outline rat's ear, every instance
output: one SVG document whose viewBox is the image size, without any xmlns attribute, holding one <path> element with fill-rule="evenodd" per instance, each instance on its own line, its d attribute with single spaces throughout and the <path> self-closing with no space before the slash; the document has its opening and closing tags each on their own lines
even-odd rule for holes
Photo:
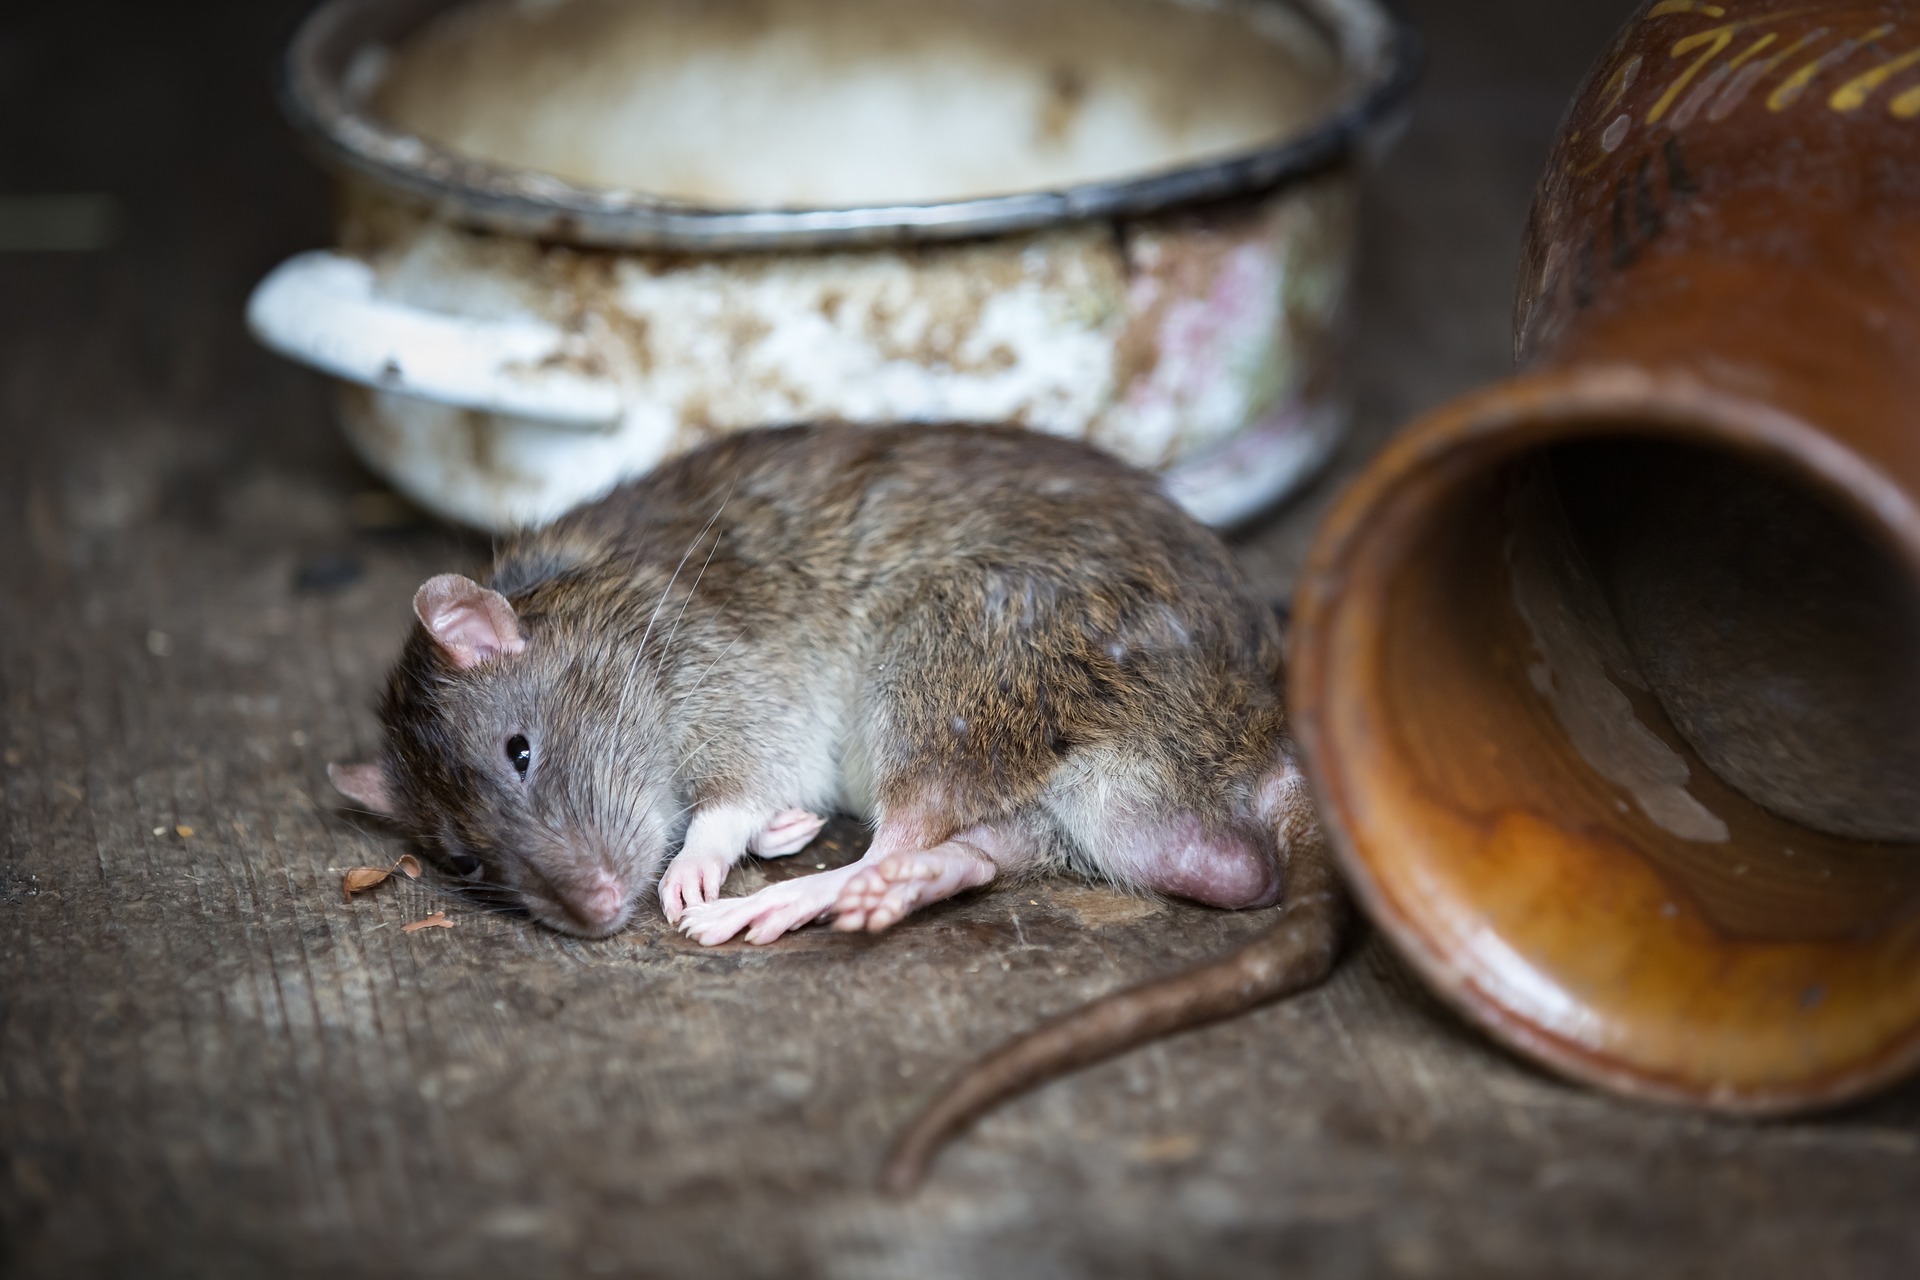
<svg viewBox="0 0 1920 1280">
<path fill-rule="evenodd" d="M 526 648 L 516 613 L 505 597 L 461 575 L 447 574 L 428 579 L 413 597 L 416 616 L 449 659 L 460 669 L 469 668 L 503 654 L 517 654 Z"/>
<path fill-rule="evenodd" d="M 384 766 L 377 763 L 366 763 L 342 765 L 329 763 L 328 776 L 335 787 L 342 795 L 374 813 L 387 818 L 398 818 L 398 808 L 392 782 Z"/>
</svg>

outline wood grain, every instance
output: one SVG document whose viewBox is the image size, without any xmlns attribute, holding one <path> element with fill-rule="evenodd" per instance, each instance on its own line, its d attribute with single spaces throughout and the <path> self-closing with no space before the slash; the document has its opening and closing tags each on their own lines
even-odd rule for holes
<svg viewBox="0 0 1920 1280">
<path fill-rule="evenodd" d="M 300 5 L 239 1 L 199 6 L 13 5 L 0 20 L 0 174 L 8 191 L 112 191 L 123 207 L 124 238 L 103 254 L 0 256 L 0 827 L 0 1269 L 7 1275 L 1253 1276 L 1905 1275 L 1920 1257 L 1920 1090 L 1814 1122 L 1754 1126 L 1638 1107 L 1587 1094 L 1518 1065 L 1443 1013 L 1372 940 L 1322 992 L 1104 1065 L 1005 1108 L 949 1152 L 922 1198 L 899 1205 L 868 1190 L 888 1135 L 944 1073 L 986 1046 L 1097 993 L 1224 949 L 1262 922 L 1180 906 L 1146 910 L 1067 883 L 961 901 L 872 942 L 806 933 L 775 949 L 695 950 L 650 921 L 604 944 L 566 940 L 397 879 L 343 904 L 339 874 L 399 850 L 334 807 L 323 765 L 372 749 L 371 701 L 421 577 L 478 562 L 485 549 L 424 522 L 402 522 L 332 433 L 320 382 L 251 347 L 238 321 L 246 288 L 284 254 L 325 242 L 328 195 L 272 117 L 263 70 Z M 1438 63 L 1415 125 L 1374 185 L 1356 361 L 1362 427 L 1346 468 L 1408 414 L 1505 370 L 1512 266 L 1530 185 L 1567 94 L 1626 6 L 1427 0 Z M 1246 560 L 1279 594 L 1331 486 L 1246 535 Z M 401 925 L 441 908 L 457 926 L 403 935 Z"/>
</svg>

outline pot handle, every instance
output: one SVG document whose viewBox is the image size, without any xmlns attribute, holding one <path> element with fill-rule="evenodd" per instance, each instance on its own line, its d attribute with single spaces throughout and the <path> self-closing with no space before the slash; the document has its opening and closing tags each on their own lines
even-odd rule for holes
<svg viewBox="0 0 1920 1280">
<path fill-rule="evenodd" d="M 583 339 L 535 318 L 478 319 L 426 310 L 377 295 L 374 272 L 367 263 L 334 251 L 313 251 L 295 255 L 270 272 L 253 291 L 247 306 L 248 327 L 260 342 L 283 355 L 343 379 L 452 406 L 581 429 L 606 430 L 619 423 L 623 408 L 620 388 L 612 378 L 579 367 L 589 355 Z"/>
</svg>

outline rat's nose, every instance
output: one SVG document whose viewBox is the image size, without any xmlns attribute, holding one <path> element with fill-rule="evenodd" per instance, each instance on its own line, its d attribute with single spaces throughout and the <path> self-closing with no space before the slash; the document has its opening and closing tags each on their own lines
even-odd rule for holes
<svg viewBox="0 0 1920 1280">
<path fill-rule="evenodd" d="M 604 931 L 611 930 L 620 920 L 627 906 L 628 894 L 623 884 L 612 873 L 602 870 L 595 873 L 593 878 L 571 904 L 574 913 L 588 928 Z"/>
</svg>

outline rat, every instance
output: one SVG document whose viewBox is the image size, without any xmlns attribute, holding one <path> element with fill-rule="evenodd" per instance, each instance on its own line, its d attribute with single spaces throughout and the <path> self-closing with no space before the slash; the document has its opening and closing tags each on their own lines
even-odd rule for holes
<svg viewBox="0 0 1920 1280">
<path fill-rule="evenodd" d="M 1179 509 L 1154 477 L 1088 445 L 1005 426 L 824 424 L 733 433 L 499 548 L 487 582 L 444 573 L 418 588 L 414 625 L 379 706 L 386 740 L 377 761 L 329 768 L 343 795 L 392 820 L 445 869 L 565 933 L 600 938 L 622 930 L 650 891 L 668 921 L 705 946 L 739 937 L 761 945 L 823 918 L 837 931 L 880 933 L 928 904 L 996 882 L 1068 870 L 1129 892 L 1171 895 L 1230 910 L 1288 904 L 1274 932 L 1215 964 L 1105 999 L 1015 1042 L 959 1077 L 904 1135 L 887 1167 L 888 1186 L 911 1187 L 942 1142 L 995 1102 L 1061 1071 L 1315 983 L 1332 968 L 1345 909 L 1286 723 L 1280 627 L 1217 536 Z M 869 820 L 873 839 L 858 861 L 731 898 L 720 891 L 737 861 L 798 853 L 837 809 Z"/>
</svg>

